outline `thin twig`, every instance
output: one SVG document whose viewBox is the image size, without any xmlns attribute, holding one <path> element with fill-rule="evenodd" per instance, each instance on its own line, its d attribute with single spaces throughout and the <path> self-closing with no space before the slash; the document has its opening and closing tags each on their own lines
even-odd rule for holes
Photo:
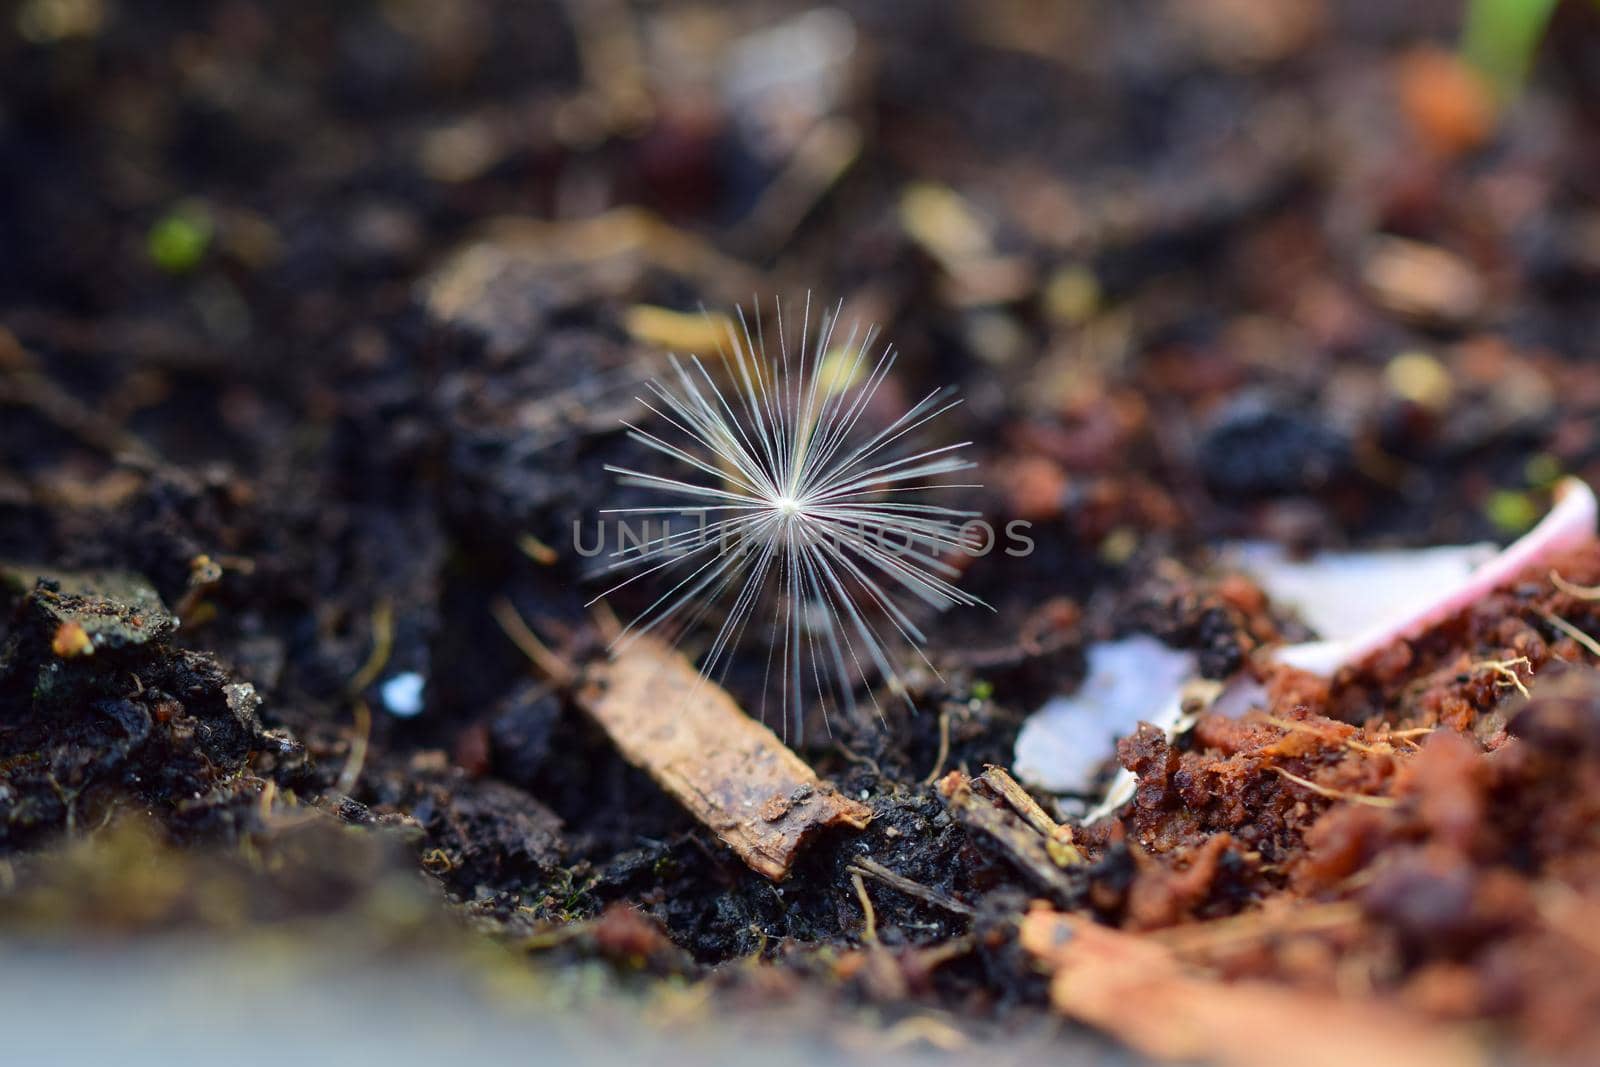
<svg viewBox="0 0 1600 1067">
<path fill-rule="evenodd" d="M 258 819 L 263 826 L 271 825 L 273 806 L 276 799 L 277 789 L 277 784 L 275 780 L 270 778 L 265 780 L 258 796 Z"/>
<path fill-rule="evenodd" d="M 1600 642 L 1562 617 L 1548 611 L 1540 609 L 1539 613 L 1548 621 L 1570 637 L 1594 655 L 1600 656 Z"/>
<path fill-rule="evenodd" d="M 1600 585 L 1594 586 L 1585 586 L 1572 583 L 1566 579 L 1555 570 L 1550 570 L 1549 577 L 1552 583 L 1557 589 L 1566 594 L 1582 600 L 1600 600 Z"/>
<path fill-rule="evenodd" d="M 508 598 L 500 596 L 491 603 L 490 610 L 495 620 L 507 637 L 532 663 L 552 681 L 563 686 L 570 685 L 577 679 L 578 671 L 573 665 L 550 649 L 531 629 L 516 610 Z"/>
<path fill-rule="evenodd" d="M 68 790 L 60 784 L 52 771 L 46 777 L 49 784 L 59 800 L 63 805 L 65 813 L 65 835 L 70 838 L 74 835 L 76 827 L 76 818 L 75 805 L 82 787 L 76 790 Z"/>
<path fill-rule="evenodd" d="M 1084 862 L 1084 856 L 1074 843 L 1071 829 L 1056 822 L 1018 782 L 1002 768 L 992 765 L 986 768 L 981 780 L 991 785 L 1028 824 L 1046 838 L 1046 848 L 1058 866 L 1066 867 Z"/>
<path fill-rule="evenodd" d="M 553 548 L 530 533 L 524 532 L 516 540 L 517 546 L 522 553 L 534 562 L 543 566 L 550 566 L 559 561 L 559 555 Z"/>
<path fill-rule="evenodd" d="M 348 796 L 352 793 L 363 770 L 368 748 L 371 726 L 371 717 L 370 710 L 364 700 L 357 700 L 354 706 L 355 729 L 346 762 L 337 780 L 335 788 L 341 794 Z"/>
<path fill-rule="evenodd" d="M 974 909 L 939 892 L 896 873 L 868 857 L 857 857 L 848 868 L 856 879 L 865 874 L 901 892 L 952 913 L 970 917 L 975 914 Z"/>
<path fill-rule="evenodd" d="M 1277 766 L 1269 766 L 1265 769 L 1273 771 L 1282 777 L 1319 795 L 1330 799 L 1347 801 L 1374 807 L 1387 809 L 1395 807 L 1398 802 L 1391 797 L 1354 793 L 1331 788 L 1293 774 Z"/>
<path fill-rule="evenodd" d="M 917 959 L 921 967 L 927 970 L 932 970 L 951 960 L 964 956 L 975 950 L 977 943 L 973 935 L 967 934 L 917 950 Z"/>
<path fill-rule="evenodd" d="M 392 603 L 388 597 L 381 597 L 374 606 L 371 618 L 373 646 L 366 661 L 348 683 L 346 692 L 352 695 L 360 694 L 378 678 L 392 654 L 394 631 L 394 616 Z"/>
<path fill-rule="evenodd" d="M 931 785 L 942 775 L 945 764 L 948 758 L 950 737 L 949 730 L 949 711 L 947 707 L 941 709 L 939 720 L 939 744 L 937 756 L 934 767 L 922 781 L 922 785 Z"/>
<path fill-rule="evenodd" d="M 527 953 L 543 952 L 560 946 L 592 932 L 596 924 L 594 920 L 586 920 L 557 926 L 530 934 L 515 943 L 516 947 Z"/>
<path fill-rule="evenodd" d="M 865 766 L 880 777 L 884 776 L 882 770 L 876 759 L 866 755 L 854 753 L 840 741 L 835 738 L 834 743 L 835 750 L 848 761 L 854 764 Z"/>
<path fill-rule="evenodd" d="M 1349 737 L 1344 737 L 1306 722 L 1267 715 L 1263 717 L 1263 721 L 1290 732 L 1305 732 L 1324 740 L 1344 746 L 1360 752 L 1377 755 L 1387 754 L 1381 749 Z"/>
<path fill-rule="evenodd" d="M 795 148 L 787 165 L 768 184 L 765 191 L 729 237 L 729 244 L 756 259 L 771 255 L 783 248 L 806 217 L 859 158 L 863 139 L 859 128 L 848 118 L 831 118 L 816 124 Z"/>
<path fill-rule="evenodd" d="M 1530 691 L 1515 670 L 1518 666 L 1527 668 L 1531 676 L 1533 672 L 1530 660 L 1525 655 L 1514 659 L 1500 660 L 1487 660 L 1476 663 L 1470 668 L 1473 673 L 1487 670 L 1498 674 L 1497 683 L 1513 687 L 1524 697 L 1531 696 Z"/>
<path fill-rule="evenodd" d="M 860 872 L 852 870 L 851 879 L 864 914 L 864 921 L 863 940 L 870 944 L 876 944 L 878 940 L 876 928 L 876 916 L 874 907 L 868 894 Z"/>
<path fill-rule="evenodd" d="M 39 372 L 22 369 L 0 378 L 0 407 L 18 406 L 29 409 L 82 442 L 115 460 L 125 457 L 141 466 L 154 466 L 160 462 L 160 455 L 141 438 L 117 424 Z"/>
</svg>

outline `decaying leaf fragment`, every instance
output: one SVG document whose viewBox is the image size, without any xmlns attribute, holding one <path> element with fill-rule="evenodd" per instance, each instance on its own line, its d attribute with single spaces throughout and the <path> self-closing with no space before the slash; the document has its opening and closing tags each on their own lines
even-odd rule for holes
<svg viewBox="0 0 1600 1067">
<path fill-rule="evenodd" d="M 1226 983 L 1185 968 L 1171 948 L 1152 939 L 1120 932 L 1083 917 L 1037 908 L 1025 916 L 1019 937 L 1023 948 L 1052 972 L 1051 1001 L 1058 1012 L 1106 1032 L 1145 1055 L 1168 1060 L 1199 1061 L 1243 1067 L 1332 1067 L 1358 1063 L 1366 1067 L 1480 1067 L 1487 1062 L 1484 1051 L 1461 1032 L 1425 1023 L 1391 1005 L 1368 1001 L 1351 1001 L 1256 981 Z"/>
<path fill-rule="evenodd" d="M 821 828 L 842 825 L 863 829 L 872 818 L 869 807 L 843 796 L 824 782 L 766 727 L 748 717 L 724 690 L 702 677 L 683 656 L 661 641 L 641 636 L 613 659 L 590 670 L 578 695 L 579 704 L 603 727 L 626 760 L 644 771 L 740 856 L 750 868 L 776 882 L 786 878 L 804 840 Z"/>
</svg>

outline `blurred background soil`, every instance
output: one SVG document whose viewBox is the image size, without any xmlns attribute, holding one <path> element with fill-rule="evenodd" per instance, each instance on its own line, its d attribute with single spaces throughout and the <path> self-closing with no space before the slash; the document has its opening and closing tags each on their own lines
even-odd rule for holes
<svg viewBox="0 0 1600 1067">
<path fill-rule="evenodd" d="M 1561 474 L 1600 481 L 1600 7 L 1561 3 L 1525 81 L 1488 78 L 1457 50 L 1467 12 L 1454 0 L 1132 0 L 1114 3 L 627 4 L 624 0 L 383 2 L 19 0 L 0 8 L 0 636 L 0 905 L 13 938 L 348 928 L 357 955 L 497 952 L 483 972 L 578 996 L 563 972 L 661 997 L 711 989 L 752 1010 L 804 995 L 832 1009 L 937 1020 L 890 1039 L 940 1048 L 997 1019 L 1049 1028 L 1043 982 L 1015 945 L 1016 917 L 1038 886 L 955 818 L 930 784 L 941 770 L 1006 765 L 1022 717 L 1081 678 L 1087 643 L 1137 631 L 1198 652 L 1208 678 L 1230 675 L 1260 642 L 1302 632 L 1249 591 L 1203 577 L 1221 540 L 1263 538 L 1295 549 L 1507 541 L 1536 522 Z M 709 347 L 700 309 L 806 295 L 880 327 L 901 353 L 889 401 L 955 384 L 966 399 L 944 434 L 974 441 L 987 487 L 967 500 L 994 522 L 1031 521 L 1034 554 L 974 560 L 962 584 L 998 610 L 932 619 L 930 654 L 949 680 L 921 679 L 921 714 L 812 730 L 805 758 L 877 814 L 867 832 L 824 840 L 783 887 L 754 875 L 632 767 L 507 638 L 513 612 L 571 663 L 597 654 L 589 563 L 572 551 L 572 525 L 618 497 L 601 465 L 641 459 L 618 425 L 667 353 Z M 1504 966 L 1500 1007 L 1440 993 L 1491 934 L 1439 930 L 1372 905 L 1395 987 L 1427 971 L 1429 1013 L 1550 1027 L 1530 1005 L 1565 979 Z M 1093 845 L 1097 866 L 1060 899 L 1129 926 L 1142 849 L 1185 856 L 1224 827 L 1174 796 Z M 1231 915 L 1277 892 L 1312 894 L 1285 875 L 1320 809 L 1292 809 L 1252 771 L 1237 787 L 1277 849 L 1274 871 L 1228 868 L 1149 924 Z M 1398 728 L 1450 718 L 1404 685 L 1452 686 L 1454 655 L 1514 646 L 1499 603 L 1360 693 Z M 972 913 L 874 883 L 873 953 L 859 954 L 868 920 L 850 863 L 865 854 Z M 1591 773 L 1505 768 L 1493 787 L 1517 798 Z M 1509 860 L 1506 825 L 1492 859 L 1541 871 L 1583 834 Z M 1468 734 L 1505 693 L 1483 681 L 1453 725 Z M 1538 824 L 1570 799 L 1559 789 L 1529 801 Z M 1129 764 L 1177 768 L 1147 737 Z M 1437 830 L 1408 824 L 1363 839 L 1414 841 Z M 1589 725 L 1554 731 L 1591 757 Z M 728 688 L 751 692 L 738 658 Z"/>
</svg>

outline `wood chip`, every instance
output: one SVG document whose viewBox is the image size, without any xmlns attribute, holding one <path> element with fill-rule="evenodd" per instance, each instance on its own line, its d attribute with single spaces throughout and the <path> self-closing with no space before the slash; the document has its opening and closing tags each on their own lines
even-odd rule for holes
<svg viewBox="0 0 1600 1067">
<path fill-rule="evenodd" d="M 871 821 L 871 808 L 845 797 L 825 783 L 766 727 L 749 718 L 724 690 L 702 677 L 682 655 L 656 639 L 642 636 L 613 659 L 590 670 L 578 695 L 578 703 L 603 727 L 626 760 L 639 767 L 730 847 L 751 869 L 776 882 L 786 878 L 805 839 L 823 828 L 841 825 L 862 829 Z"/>
<path fill-rule="evenodd" d="M 1362 276 L 1369 291 L 1378 302 L 1395 314 L 1427 325 L 1460 326 L 1475 320 L 1483 314 L 1488 295 L 1487 285 L 1474 266 L 1462 257 L 1438 247 L 1393 237 L 1379 240 L 1363 265 Z"/>
<path fill-rule="evenodd" d="M 1037 802 L 1032 796 L 1001 767 L 988 766 L 981 778 L 997 793 L 1035 830 L 1044 837 L 1048 854 L 1057 865 L 1064 867 L 1084 863 L 1084 856 L 1075 845 L 1071 827 L 1057 823 Z"/>
<path fill-rule="evenodd" d="M 989 785 L 981 778 L 975 782 L 957 769 L 949 773 L 938 783 L 937 788 L 951 815 L 969 831 L 1013 863 L 1039 890 L 1060 903 L 1072 902 L 1078 895 L 1078 884 L 1058 864 L 1047 843 L 1047 839 L 1020 817 L 1001 805 L 999 798 L 980 793 L 975 785 Z"/>
<path fill-rule="evenodd" d="M 1051 1002 L 1058 1012 L 1104 1031 L 1143 1054 L 1166 1060 L 1198 1061 L 1243 1067 L 1327 1067 L 1355 1063 L 1370 1067 L 1478 1067 L 1487 1062 L 1484 1051 L 1462 1032 L 1429 1024 L 1389 1004 L 1341 999 L 1257 981 L 1226 983 L 1184 967 L 1172 950 L 1155 939 L 1122 933 L 1081 917 L 1039 908 L 1025 916 L 1019 937 L 1023 948 L 1052 971 Z"/>
</svg>

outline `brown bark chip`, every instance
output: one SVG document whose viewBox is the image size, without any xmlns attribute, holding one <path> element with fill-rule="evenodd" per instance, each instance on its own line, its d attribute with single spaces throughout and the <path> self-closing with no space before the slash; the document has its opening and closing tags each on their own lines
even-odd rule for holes
<svg viewBox="0 0 1600 1067">
<path fill-rule="evenodd" d="M 1112 1035 L 1142 1053 L 1156 1058 L 1250 1067 L 1362 1065 L 1366 1067 L 1480 1067 L 1486 1060 L 1480 1048 L 1459 1031 L 1429 1024 L 1394 1007 L 1369 1000 L 1344 1001 L 1263 982 L 1225 982 L 1185 967 L 1171 949 L 1156 941 L 1098 925 L 1090 919 L 1039 908 L 1026 915 L 1019 934 L 1023 948 L 1052 972 L 1051 1000 L 1057 1011 Z"/>
<path fill-rule="evenodd" d="M 579 704 L 603 727 L 626 760 L 639 767 L 738 854 L 750 868 L 776 882 L 785 879 L 804 840 L 820 829 L 837 825 L 865 828 L 872 810 L 829 787 L 766 727 L 748 717 L 724 690 L 702 677 L 684 657 L 660 641 L 646 637 L 636 640 L 618 656 L 590 671 L 578 696 Z"/>
</svg>

